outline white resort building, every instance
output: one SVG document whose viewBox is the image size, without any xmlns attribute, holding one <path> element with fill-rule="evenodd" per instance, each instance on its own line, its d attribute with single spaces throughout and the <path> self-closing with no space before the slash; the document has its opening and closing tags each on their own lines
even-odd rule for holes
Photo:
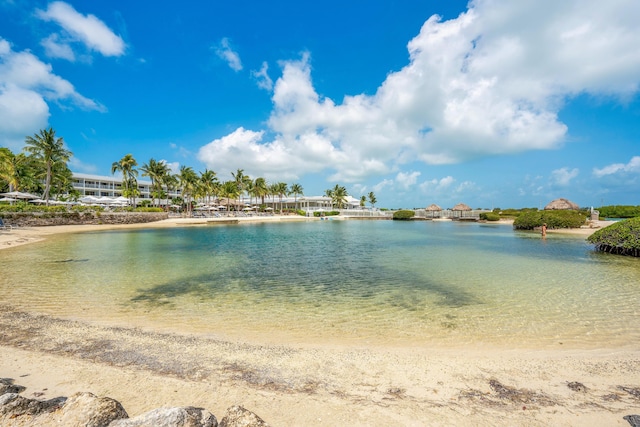
<svg viewBox="0 0 640 427">
<path fill-rule="evenodd" d="M 73 186 L 80 194 L 80 198 L 92 197 L 99 198 L 117 198 L 122 196 L 122 178 L 117 176 L 103 176 L 73 172 Z M 308 213 L 328 211 L 333 210 L 331 198 L 324 196 L 301 196 L 297 197 L 269 198 L 265 198 L 265 205 L 274 210 L 285 209 L 299 209 Z M 135 198 L 139 201 L 151 200 L 151 181 L 137 180 L 140 195 Z M 352 196 L 347 196 L 345 210 L 361 210 L 360 201 Z M 160 205 L 169 205 L 172 198 L 181 197 L 181 193 L 179 189 L 168 191 L 169 200 L 160 200 Z M 254 198 L 243 197 L 240 201 L 242 205 L 252 207 L 262 203 Z"/>
<path fill-rule="evenodd" d="M 108 197 L 113 198 L 122 196 L 122 179 L 115 176 L 102 176 L 73 172 L 73 186 L 75 190 L 79 191 L 81 197 L 87 196 L 102 197 Z M 151 182 L 149 181 L 138 180 L 137 182 L 140 195 L 136 198 L 142 200 L 151 198 L 150 192 Z M 180 190 L 173 190 L 168 192 L 169 198 L 180 197 Z"/>
</svg>

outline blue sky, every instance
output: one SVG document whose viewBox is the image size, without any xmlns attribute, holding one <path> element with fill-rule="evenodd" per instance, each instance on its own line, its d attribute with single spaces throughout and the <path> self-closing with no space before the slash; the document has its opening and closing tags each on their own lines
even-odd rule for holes
<svg viewBox="0 0 640 427">
<path fill-rule="evenodd" d="M 301 183 L 306 195 L 318 195 L 340 183 L 355 197 L 374 191 L 380 208 L 423 207 L 435 202 L 446 209 L 462 201 L 473 207 L 540 207 L 561 196 L 584 206 L 640 203 L 640 3 L 636 0 L 527 0 L 515 1 L 368 0 L 309 2 L 292 1 L 174 2 L 0 0 L 0 144 L 20 152 L 26 136 L 52 125 L 73 153 L 71 170 L 109 176 L 111 164 L 131 152 L 141 166 L 151 158 L 164 161 L 175 169 L 182 165 L 215 170 L 220 181 L 231 179 L 231 172 L 240 169 L 253 178 L 261 176 L 272 182 Z"/>
</svg>

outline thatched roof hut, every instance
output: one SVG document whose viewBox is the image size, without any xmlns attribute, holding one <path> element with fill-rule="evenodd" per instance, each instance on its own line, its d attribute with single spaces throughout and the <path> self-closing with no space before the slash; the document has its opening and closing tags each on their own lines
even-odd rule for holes
<svg viewBox="0 0 640 427">
<path fill-rule="evenodd" d="M 554 200 L 545 206 L 544 210 L 579 210 L 579 206 L 576 204 L 568 200 L 563 198 L 559 198 Z"/>
<path fill-rule="evenodd" d="M 463 203 L 459 203 L 452 208 L 453 211 L 470 211 L 473 209 L 467 205 Z"/>
<path fill-rule="evenodd" d="M 431 212 L 442 211 L 442 208 L 436 204 L 432 204 L 426 208 L 426 212 L 427 211 Z"/>
</svg>

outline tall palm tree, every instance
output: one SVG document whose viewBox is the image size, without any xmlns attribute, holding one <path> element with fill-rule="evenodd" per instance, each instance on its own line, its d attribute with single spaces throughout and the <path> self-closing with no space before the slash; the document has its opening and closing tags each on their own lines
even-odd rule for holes
<svg viewBox="0 0 640 427">
<path fill-rule="evenodd" d="M 375 207 L 377 200 L 375 196 L 374 192 L 370 192 L 368 196 L 369 200 L 370 203 L 372 208 Z"/>
<path fill-rule="evenodd" d="M 298 209 L 297 200 L 297 196 L 299 195 L 303 195 L 303 187 L 298 183 L 294 183 L 291 187 L 290 191 L 294 196 L 295 208 L 297 212 Z"/>
<path fill-rule="evenodd" d="M 256 197 L 261 199 L 261 203 L 263 206 L 265 202 L 265 198 L 269 193 L 269 187 L 264 177 L 259 177 L 254 180 L 253 190 Z"/>
<path fill-rule="evenodd" d="M 9 149 L 1 146 L 0 151 L 0 180 L 6 183 L 9 192 L 20 189 L 19 170 L 18 156 L 17 156 Z M 1 185 L 0 188 L 4 188 L 4 185 Z"/>
<path fill-rule="evenodd" d="M 194 192 L 198 178 L 195 172 L 192 167 L 183 166 L 180 167 L 180 172 L 178 176 L 179 183 L 184 201 L 185 201 L 187 214 L 191 214 L 192 209 L 191 202 L 191 198 Z"/>
<path fill-rule="evenodd" d="M 365 207 L 366 201 L 367 201 L 367 197 L 364 195 L 362 195 L 360 199 L 360 207 Z"/>
<path fill-rule="evenodd" d="M 113 163 L 111 169 L 112 175 L 117 171 L 121 171 L 123 178 L 123 190 L 122 192 L 123 196 L 129 198 L 132 206 L 135 206 L 135 197 L 140 194 L 137 185 L 137 180 L 138 172 L 135 168 L 138 164 L 132 154 L 126 154 L 123 158 L 118 161 Z"/>
<path fill-rule="evenodd" d="M 51 187 L 52 177 L 55 165 L 59 163 L 66 165 L 73 153 L 64 147 L 64 141 L 62 137 L 56 138 L 55 131 L 51 128 L 43 130 L 33 136 L 27 136 L 25 140 L 26 145 L 24 149 L 41 162 L 45 170 L 45 187 L 43 197 L 48 207 L 49 202 L 49 195 Z"/>
<path fill-rule="evenodd" d="M 155 199 L 158 198 L 159 203 L 163 196 L 163 183 L 166 175 L 170 173 L 170 170 L 164 161 L 156 161 L 155 159 L 151 158 L 148 163 L 143 164 L 140 169 L 142 172 L 142 176 L 146 176 L 150 178 L 151 182 L 151 191 L 152 205 L 155 205 Z"/>
<path fill-rule="evenodd" d="M 221 185 L 220 192 L 220 196 L 227 199 L 227 207 L 226 211 L 228 216 L 230 210 L 229 207 L 231 199 L 236 199 L 239 197 L 240 191 L 235 181 L 226 181 Z"/>
<path fill-rule="evenodd" d="M 279 196 L 280 202 L 280 214 L 282 214 L 283 208 L 282 200 L 285 195 L 286 197 L 289 193 L 289 189 L 287 184 L 283 182 L 278 182 L 275 186 L 274 191 L 275 189 L 275 195 Z"/>
<path fill-rule="evenodd" d="M 236 173 L 231 173 L 235 183 L 238 188 L 238 202 L 239 202 L 247 187 L 247 183 L 251 180 L 249 176 L 245 175 L 243 169 L 237 169 Z"/>
<path fill-rule="evenodd" d="M 205 171 L 200 173 L 200 178 L 199 178 L 202 189 L 203 189 L 204 197 L 209 204 L 211 197 L 216 195 L 217 189 L 217 185 L 218 183 L 216 174 L 213 170 L 205 169 Z"/>
<path fill-rule="evenodd" d="M 338 209 L 343 209 L 344 205 L 346 204 L 346 200 L 348 196 L 348 193 L 345 187 L 339 185 L 337 183 L 333 189 L 327 190 L 326 194 L 332 198 L 332 204 Z"/>
</svg>

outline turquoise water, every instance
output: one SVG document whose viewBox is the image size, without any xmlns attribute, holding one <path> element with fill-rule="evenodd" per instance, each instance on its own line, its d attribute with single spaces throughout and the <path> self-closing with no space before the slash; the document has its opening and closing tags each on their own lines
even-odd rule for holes
<svg viewBox="0 0 640 427">
<path fill-rule="evenodd" d="M 40 243 L 0 251 L 2 302 L 26 310 L 101 323 L 158 330 L 208 334 L 233 339 L 259 340 L 275 343 L 323 343 L 440 346 L 476 344 L 525 347 L 570 346 L 580 347 L 621 346 L 640 340 L 640 260 L 595 253 L 582 237 L 551 235 L 544 241 L 535 233 L 516 232 L 507 226 L 450 222 L 340 221 L 314 221 L 298 223 L 256 224 L 97 232 L 62 236 Z"/>
</svg>

